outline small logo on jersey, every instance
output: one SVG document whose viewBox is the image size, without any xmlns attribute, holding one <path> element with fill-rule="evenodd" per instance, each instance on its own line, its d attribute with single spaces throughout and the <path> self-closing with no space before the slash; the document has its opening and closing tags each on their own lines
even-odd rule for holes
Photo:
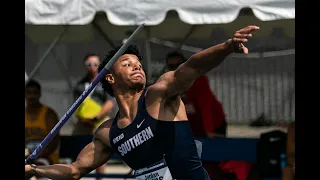
<svg viewBox="0 0 320 180">
<path fill-rule="evenodd" d="M 139 124 L 137 124 L 137 128 L 140 128 L 145 119 L 143 119 L 143 121 Z"/>
<path fill-rule="evenodd" d="M 150 126 L 144 129 L 140 132 L 135 135 L 120 145 L 118 147 L 118 151 L 120 152 L 121 156 L 123 156 L 129 152 L 142 144 L 151 138 L 155 137 L 154 136 L 154 135 L 150 127 Z"/>
<path fill-rule="evenodd" d="M 124 134 L 123 133 L 121 134 L 115 138 L 113 140 L 114 145 L 116 143 L 122 139 L 124 138 Z"/>
</svg>

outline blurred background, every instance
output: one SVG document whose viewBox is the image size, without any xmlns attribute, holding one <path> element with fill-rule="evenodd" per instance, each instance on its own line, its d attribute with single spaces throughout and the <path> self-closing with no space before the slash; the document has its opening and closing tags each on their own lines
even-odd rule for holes
<svg viewBox="0 0 320 180">
<path fill-rule="evenodd" d="M 121 45 L 140 24 L 145 23 L 145 28 L 133 42 L 139 47 L 144 58 L 143 65 L 147 75 L 148 84 L 154 83 L 161 74 L 166 71 L 168 53 L 179 51 L 186 59 L 203 49 L 223 42 L 232 36 L 236 30 L 249 25 L 256 25 L 261 28 L 246 45 L 249 49 L 249 55 L 232 54 L 219 66 L 206 74 L 212 92 L 221 105 L 223 109 L 227 126 L 224 137 L 204 138 L 203 143 L 208 139 L 206 153 L 202 155 L 210 157 L 220 165 L 216 168 L 224 174 L 231 174 L 235 176 L 211 177 L 213 179 L 264 179 L 268 178 L 281 179 L 293 179 L 292 167 L 294 163 L 289 156 L 294 155 L 294 138 L 295 101 L 295 1 L 289 0 L 276 1 L 272 0 L 249 0 L 245 1 L 231 0 L 195 0 L 191 1 L 177 0 L 113 0 L 70 0 L 66 1 L 54 0 L 39 1 L 35 0 L 25 0 L 25 75 L 26 83 L 31 79 L 36 80 L 41 86 L 41 95 L 40 102 L 53 109 L 59 120 L 76 100 L 75 93 L 80 81 L 88 72 L 89 66 L 94 66 L 89 58 L 98 57 L 101 61 L 110 49 L 117 45 Z M 81 148 L 92 139 L 90 134 L 78 134 L 74 133 L 80 120 L 75 113 L 63 127 L 60 132 L 60 160 L 63 164 L 72 162 Z M 120 159 L 114 158 L 100 172 L 106 175 L 104 179 L 125 179 L 124 175 L 131 173 L 131 169 L 124 164 Z M 110 97 L 106 97 L 103 101 L 110 100 L 112 104 L 106 116 L 113 117 L 117 109 L 115 101 Z M 97 177 L 93 171 L 90 176 L 82 179 L 93 179 Z M 281 140 L 273 143 L 272 138 L 277 138 Z"/>
</svg>

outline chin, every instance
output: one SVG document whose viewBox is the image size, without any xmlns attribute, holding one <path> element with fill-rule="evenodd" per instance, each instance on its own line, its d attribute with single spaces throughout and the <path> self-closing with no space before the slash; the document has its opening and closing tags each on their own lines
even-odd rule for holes
<svg viewBox="0 0 320 180">
<path fill-rule="evenodd" d="M 143 88 L 145 85 L 145 81 L 136 81 L 131 83 L 131 87 L 135 89 Z"/>
</svg>

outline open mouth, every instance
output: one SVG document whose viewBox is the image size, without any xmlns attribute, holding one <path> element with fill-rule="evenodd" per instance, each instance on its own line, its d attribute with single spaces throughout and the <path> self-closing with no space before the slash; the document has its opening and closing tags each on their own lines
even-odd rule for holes
<svg viewBox="0 0 320 180">
<path fill-rule="evenodd" d="M 130 76 L 138 77 L 142 77 L 143 78 L 144 77 L 142 73 L 134 73 Z"/>
</svg>

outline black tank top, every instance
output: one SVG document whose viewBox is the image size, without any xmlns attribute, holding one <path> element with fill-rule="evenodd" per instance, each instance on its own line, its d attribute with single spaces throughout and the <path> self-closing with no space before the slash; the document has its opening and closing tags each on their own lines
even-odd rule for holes
<svg viewBox="0 0 320 180">
<path fill-rule="evenodd" d="M 135 170 L 146 167 L 165 158 L 167 164 L 173 178 L 175 179 L 204 180 L 210 179 L 203 167 L 200 159 L 198 155 L 197 150 L 190 126 L 189 125 L 188 121 L 184 121 L 172 122 L 157 120 L 151 117 L 146 110 L 145 101 L 145 94 L 146 90 L 144 90 L 138 101 L 138 108 L 136 116 L 132 123 L 123 129 L 118 128 L 117 124 L 118 116 L 116 116 L 110 129 L 110 142 L 113 149 L 119 153 L 128 166 Z"/>
</svg>

